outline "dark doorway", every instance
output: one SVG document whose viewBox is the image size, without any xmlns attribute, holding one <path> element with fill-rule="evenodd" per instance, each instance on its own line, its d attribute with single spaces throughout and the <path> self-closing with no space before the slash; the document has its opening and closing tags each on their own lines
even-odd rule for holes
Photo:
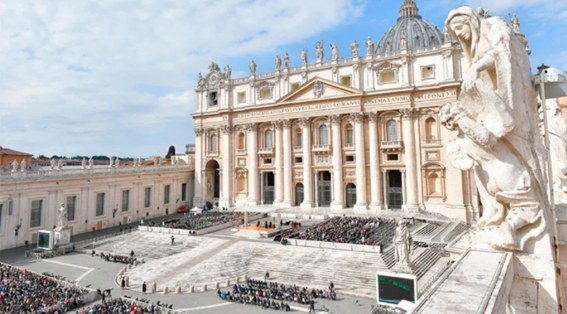
<svg viewBox="0 0 567 314">
<path fill-rule="evenodd" d="M 206 166 L 206 173 L 209 175 L 206 175 L 206 183 L 205 190 L 206 188 L 205 196 L 205 200 L 215 205 L 218 203 L 220 196 L 220 176 L 219 169 L 220 167 L 217 161 L 211 159 Z"/>
<path fill-rule="evenodd" d="M 295 188 L 295 206 L 300 206 L 304 199 L 304 187 L 302 183 L 298 183 Z"/>
<path fill-rule="evenodd" d="M 401 209 L 403 204 L 403 195 L 402 178 L 402 174 L 400 170 L 389 170 L 388 173 L 388 209 Z"/>
<path fill-rule="evenodd" d="M 263 199 L 265 205 L 273 204 L 275 196 L 274 197 L 275 191 L 275 176 L 273 172 L 264 173 Z"/>
<path fill-rule="evenodd" d="M 331 173 L 328 171 L 318 172 L 318 202 L 320 207 L 330 207 L 332 199 L 331 194 Z"/>
<path fill-rule="evenodd" d="M 353 183 L 349 183 L 346 187 L 346 207 L 349 208 L 353 208 L 356 204 L 357 200 L 356 191 L 356 187 Z"/>
</svg>

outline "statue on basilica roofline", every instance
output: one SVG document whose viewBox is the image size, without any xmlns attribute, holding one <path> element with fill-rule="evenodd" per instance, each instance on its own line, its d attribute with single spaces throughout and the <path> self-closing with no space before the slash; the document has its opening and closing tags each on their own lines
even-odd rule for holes
<svg viewBox="0 0 567 314">
<path fill-rule="evenodd" d="M 204 86 L 205 81 L 201 73 L 199 73 L 198 76 L 198 87 L 200 87 Z"/>
<path fill-rule="evenodd" d="M 367 50 L 367 56 L 372 56 L 374 55 L 375 45 L 374 41 L 372 40 L 370 36 L 369 36 L 366 42 Z"/>
<path fill-rule="evenodd" d="M 229 65 L 228 65 L 225 67 L 226 79 L 229 80 L 231 79 L 231 75 L 232 71 Z"/>
<path fill-rule="evenodd" d="M 290 61 L 289 54 L 286 52 L 284 56 L 284 68 L 289 68 Z"/>
<path fill-rule="evenodd" d="M 359 57 L 359 45 L 356 40 L 353 40 L 353 42 L 350 47 L 353 57 Z"/>
<path fill-rule="evenodd" d="M 94 163 L 94 161 L 92 157 L 90 157 L 88 161 L 89 165 L 89 169 L 93 169 Z"/>
<path fill-rule="evenodd" d="M 250 68 L 250 72 L 252 76 L 256 75 L 257 66 L 255 62 L 252 59 L 252 61 L 249 68 Z"/>
<path fill-rule="evenodd" d="M 338 43 L 332 43 L 331 46 L 332 56 L 332 60 L 334 61 L 338 61 L 339 59 L 339 48 L 337 44 Z"/>
<path fill-rule="evenodd" d="M 12 170 L 10 171 L 15 172 L 16 172 L 18 168 L 18 164 L 17 160 L 14 160 L 12 163 Z"/>
<path fill-rule="evenodd" d="M 28 167 L 26 160 L 24 160 L 26 159 L 22 160 L 21 165 L 20 167 L 22 172 L 25 172 L 27 169 L 27 165 Z"/>
<path fill-rule="evenodd" d="M 300 52 L 301 57 L 302 65 L 307 65 L 308 63 L 308 54 L 306 49 L 304 47 Z"/>
<path fill-rule="evenodd" d="M 524 251 L 529 241 L 550 241 L 550 237 L 539 237 L 547 231 L 547 224 L 551 222 L 543 170 L 545 151 L 538 135 L 535 90 L 533 86 L 530 62 L 524 46 L 504 19 L 498 16 L 486 18 L 485 11 L 475 10 L 469 7 L 462 7 L 450 12 L 446 22 L 447 29 L 462 47 L 468 68 L 464 75 L 460 94 L 457 102 L 443 106 L 440 113 L 440 120 L 445 127 L 458 133 L 455 139 L 447 145 L 447 156 L 453 166 L 463 171 L 473 171 L 484 210 L 482 216 L 477 222 L 473 240 L 487 244 L 499 250 Z"/>
<path fill-rule="evenodd" d="M 512 29 L 513 29 L 515 34 L 521 34 L 520 26 L 521 26 L 520 22 L 516 15 L 514 14 L 511 18 Z"/>
<path fill-rule="evenodd" d="M 317 62 L 319 63 L 323 62 L 325 52 L 324 50 L 323 43 L 324 45 L 325 41 L 320 41 L 322 42 L 317 42 L 315 46 L 316 50 L 316 52 Z"/>
<path fill-rule="evenodd" d="M 280 57 L 278 56 L 280 55 L 276 55 L 275 62 L 275 69 L 276 71 L 280 71 L 281 69 L 282 61 Z"/>
</svg>

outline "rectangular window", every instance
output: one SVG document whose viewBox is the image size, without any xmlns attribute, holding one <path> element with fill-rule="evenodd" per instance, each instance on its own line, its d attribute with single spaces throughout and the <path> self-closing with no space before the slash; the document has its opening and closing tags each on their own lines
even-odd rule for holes
<svg viewBox="0 0 567 314">
<path fill-rule="evenodd" d="M 218 92 L 211 92 L 209 95 L 209 106 L 214 107 L 218 106 Z"/>
<path fill-rule="evenodd" d="M 298 133 L 297 136 L 297 145 L 298 147 L 302 147 L 302 133 Z"/>
<path fill-rule="evenodd" d="M 435 78 L 435 74 L 434 67 L 433 65 L 429 66 L 426 66 L 422 67 L 422 80 L 428 80 L 433 79 Z"/>
<path fill-rule="evenodd" d="M 96 202 L 96 216 L 102 216 L 104 215 L 105 207 L 105 193 L 97 193 Z"/>
<path fill-rule="evenodd" d="M 246 92 L 241 92 L 237 94 L 237 102 L 240 103 L 245 103 L 246 101 Z"/>
<path fill-rule="evenodd" d="M 77 197 L 75 196 L 68 196 L 66 201 L 67 213 L 67 220 L 70 221 L 75 221 L 76 205 L 76 201 Z"/>
<path fill-rule="evenodd" d="M 397 154 L 388 154 L 387 156 L 387 160 L 390 161 L 398 161 L 399 159 L 399 155 Z"/>
<path fill-rule="evenodd" d="M 272 164 L 272 159 L 271 158 L 268 158 L 264 159 L 264 164 Z"/>
<path fill-rule="evenodd" d="M 145 192 L 144 207 L 147 208 L 151 207 L 151 187 L 147 187 L 146 189 L 145 187 Z"/>
<path fill-rule="evenodd" d="M 36 200 L 31 202 L 30 224 L 30 228 L 36 228 L 41 226 L 42 206 L 43 200 Z"/>
<path fill-rule="evenodd" d="M 164 204 L 169 204 L 170 200 L 170 185 L 166 185 L 165 187 L 164 185 Z"/>
<path fill-rule="evenodd" d="M 381 84 L 388 83 L 392 83 L 396 81 L 396 77 L 394 72 L 383 72 L 381 73 L 380 74 L 380 82 Z"/>
<path fill-rule="evenodd" d="M 291 86 L 291 92 L 293 92 L 299 89 L 301 84 L 299 83 L 292 83 Z"/>
<path fill-rule="evenodd" d="M 271 89 L 263 89 L 261 90 L 260 91 L 260 99 L 267 99 L 272 98 L 271 95 Z"/>
<path fill-rule="evenodd" d="M 185 183 L 183 183 L 181 189 L 182 189 L 181 193 L 182 197 L 182 201 L 186 201 L 187 199 L 187 184 Z"/>
<path fill-rule="evenodd" d="M 295 157 L 295 163 L 298 164 L 302 164 L 302 157 Z"/>
<path fill-rule="evenodd" d="M 354 142 L 354 134 L 352 129 L 348 129 L 350 130 L 347 130 L 347 144 L 353 144 Z"/>
<path fill-rule="evenodd" d="M 130 190 L 123 190 L 122 193 L 122 212 L 126 212 L 129 211 L 129 196 Z"/>
<path fill-rule="evenodd" d="M 351 87 L 351 76 L 346 76 L 341 78 L 341 85 L 348 87 Z"/>
<path fill-rule="evenodd" d="M 346 163 L 354 163 L 355 159 L 354 161 L 354 156 L 352 155 L 347 155 L 346 158 Z"/>
</svg>

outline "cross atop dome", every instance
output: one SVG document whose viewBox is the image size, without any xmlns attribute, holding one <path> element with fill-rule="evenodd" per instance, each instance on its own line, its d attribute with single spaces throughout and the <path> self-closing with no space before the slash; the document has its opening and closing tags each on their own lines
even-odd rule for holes
<svg viewBox="0 0 567 314">
<path fill-rule="evenodd" d="M 401 5 L 400 11 L 400 15 L 399 19 L 407 18 L 411 17 L 420 18 L 422 17 L 419 15 L 419 10 L 415 1 L 416 0 L 404 0 Z"/>
</svg>

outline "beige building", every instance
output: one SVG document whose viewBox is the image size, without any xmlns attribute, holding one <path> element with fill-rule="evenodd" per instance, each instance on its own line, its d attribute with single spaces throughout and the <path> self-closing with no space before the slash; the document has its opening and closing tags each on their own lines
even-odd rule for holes
<svg viewBox="0 0 567 314">
<path fill-rule="evenodd" d="M 195 205 L 218 202 L 221 207 L 268 205 L 279 207 L 321 208 L 330 212 L 338 212 L 377 213 L 381 210 L 396 209 L 411 211 L 426 210 L 469 221 L 478 215 L 479 204 L 473 177 L 452 167 L 446 160 L 445 144 L 450 140 L 448 131 L 440 125 L 437 117 L 440 106 L 457 99 L 463 67 L 460 47 L 435 26 L 423 20 L 414 1 L 403 1 L 399 20 L 376 45 L 369 37 L 365 56 L 359 56 L 359 44 L 354 40 L 348 56 L 340 57 L 338 45 L 332 44 L 330 61 L 325 61 L 325 50 L 320 42 L 315 46 L 316 60 L 309 63 L 306 51 L 301 53 L 301 66 L 290 66 L 290 55 L 276 56 L 274 72 L 256 74 L 256 64 L 252 62 L 249 77 L 232 79 L 230 66 L 222 71 L 214 62 L 209 68 L 210 72 L 205 77 L 199 76 L 197 112 L 192 115 L 195 120 Z"/>
</svg>

